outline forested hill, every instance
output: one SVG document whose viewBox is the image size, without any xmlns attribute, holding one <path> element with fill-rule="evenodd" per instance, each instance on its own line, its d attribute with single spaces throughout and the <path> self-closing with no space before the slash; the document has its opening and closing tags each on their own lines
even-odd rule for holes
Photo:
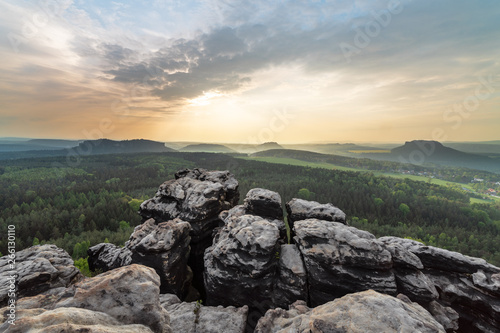
<svg viewBox="0 0 500 333">
<path fill-rule="evenodd" d="M 55 244 L 65 249 L 76 258 L 84 256 L 87 247 L 107 240 L 121 246 L 128 238 L 132 230 L 141 220 L 137 213 L 138 207 L 143 200 L 152 197 L 161 183 L 172 178 L 174 173 L 181 169 L 198 167 L 214 170 L 230 170 L 239 181 L 242 198 L 251 188 L 260 187 L 279 192 L 285 203 L 295 197 L 323 202 L 331 202 L 343 210 L 352 225 L 369 231 L 379 236 L 390 235 L 420 239 L 427 244 L 437 246 L 486 259 L 496 265 L 500 265 L 500 205 L 470 204 L 468 195 L 447 187 L 404 179 L 378 177 L 368 172 L 362 173 L 285 165 L 238 159 L 222 154 L 177 152 L 173 153 L 153 153 L 80 156 L 77 165 L 67 165 L 66 157 L 39 158 L 3 161 L 0 167 L 0 230 L 7 230 L 7 225 L 15 225 L 18 251 L 38 242 Z M 6 253 L 6 241 L 3 237 L 0 241 L 0 252 Z"/>
<path fill-rule="evenodd" d="M 35 149 L 31 146 L 33 150 L 26 151 L 22 150 L 15 150 L 0 152 L 0 160 L 16 159 L 21 158 L 31 158 L 57 156 L 74 156 L 98 154 L 134 153 L 153 152 L 174 152 L 174 149 L 166 147 L 164 143 L 144 139 L 117 141 L 106 139 L 99 139 L 97 140 L 88 140 L 81 142 L 76 146 L 64 149 L 55 149 L 55 146 L 50 149 Z"/>
<path fill-rule="evenodd" d="M 359 169 L 363 169 L 369 171 L 378 171 L 391 173 L 394 172 L 401 172 L 409 170 L 415 173 L 426 173 L 434 175 L 438 178 L 449 181 L 468 183 L 475 177 L 495 182 L 500 178 L 498 174 L 491 172 L 461 167 L 449 167 L 438 165 L 419 165 L 403 163 L 395 161 L 376 160 L 367 158 L 356 158 L 337 155 L 325 154 L 302 150 L 280 149 L 273 149 L 252 154 L 249 156 L 256 157 L 266 157 L 289 158 L 310 162 L 327 163 L 334 165 Z"/>
<path fill-rule="evenodd" d="M 395 157 L 401 157 L 406 160 L 416 160 L 428 163 L 432 163 L 451 166 L 460 166 L 474 169 L 485 170 L 493 172 L 500 172 L 500 161 L 488 157 L 460 151 L 443 145 L 439 142 L 435 141 L 415 140 L 416 141 L 406 142 L 403 146 L 392 149 L 391 154 Z"/>
<path fill-rule="evenodd" d="M 84 152 L 88 152 L 92 154 L 104 154 L 127 153 L 154 152 L 171 152 L 175 151 L 171 148 L 166 147 L 164 143 L 143 139 L 133 140 L 115 141 L 107 139 L 101 139 L 97 140 L 90 140 L 82 142 L 75 150 L 81 150 Z"/>
</svg>

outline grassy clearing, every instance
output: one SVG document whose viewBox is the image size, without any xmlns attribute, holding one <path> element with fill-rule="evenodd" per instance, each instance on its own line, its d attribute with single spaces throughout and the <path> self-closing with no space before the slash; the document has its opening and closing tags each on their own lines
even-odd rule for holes
<svg viewBox="0 0 500 333">
<path fill-rule="evenodd" d="M 365 169 L 338 166 L 327 163 L 309 162 L 290 158 L 270 157 L 237 157 L 248 160 L 254 160 L 272 163 L 302 166 L 317 168 L 321 168 L 333 170 L 338 170 L 362 172 L 371 172 L 377 176 L 383 176 L 404 179 L 409 179 L 417 181 L 430 182 L 428 183 L 444 186 L 464 187 L 472 190 L 472 188 L 469 184 L 465 184 L 438 179 L 415 175 L 408 175 L 396 173 L 387 173 L 376 171 L 369 171 Z M 500 198 L 492 198 L 493 199 L 489 200 L 475 198 L 471 198 L 471 203 L 492 203 L 496 201 L 500 201 Z"/>
</svg>

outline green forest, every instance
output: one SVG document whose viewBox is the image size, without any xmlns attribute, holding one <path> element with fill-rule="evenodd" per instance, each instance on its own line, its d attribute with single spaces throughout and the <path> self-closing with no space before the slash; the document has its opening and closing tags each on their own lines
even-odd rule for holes
<svg viewBox="0 0 500 333">
<path fill-rule="evenodd" d="M 284 203 L 295 197 L 318 201 L 322 203 L 330 202 L 345 212 L 350 225 L 372 232 L 377 236 L 391 235 L 416 239 L 426 244 L 460 252 L 464 254 L 483 258 L 496 265 L 500 265 L 500 204 L 471 204 L 469 195 L 453 188 L 425 182 L 379 176 L 372 173 L 321 169 L 238 159 L 224 154 L 175 152 L 81 156 L 76 162 L 64 157 L 46 157 L 1 161 L 0 168 L 0 252 L 7 253 L 7 225 L 16 225 L 17 251 L 35 244 L 51 243 L 63 248 L 76 259 L 84 258 L 88 247 L 103 242 L 123 245 L 133 230 L 142 221 L 137 211 L 142 201 L 153 196 L 161 183 L 174 177 L 174 173 L 180 169 L 198 167 L 231 171 L 239 181 L 241 202 L 250 188 L 261 187 L 279 192 Z"/>
</svg>

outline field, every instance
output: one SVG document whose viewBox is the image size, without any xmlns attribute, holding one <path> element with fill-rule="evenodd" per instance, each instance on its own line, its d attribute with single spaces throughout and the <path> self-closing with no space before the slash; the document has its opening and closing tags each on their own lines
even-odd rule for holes
<svg viewBox="0 0 500 333">
<path fill-rule="evenodd" d="M 472 188 L 469 184 L 465 184 L 421 176 L 415 175 L 410 175 L 395 173 L 387 173 L 376 171 L 369 171 L 360 168 L 344 167 L 322 162 L 310 162 L 291 158 L 271 157 L 237 157 L 242 159 L 259 161 L 271 163 L 283 164 L 299 166 L 304 166 L 316 168 L 322 168 L 332 170 L 354 171 L 359 172 L 370 172 L 377 176 L 384 176 L 402 179 L 408 179 L 418 181 L 420 181 L 443 186 L 464 187 L 472 190 Z M 500 198 L 495 197 L 491 197 L 491 200 L 480 199 L 476 198 L 471 198 L 471 203 L 491 203 L 496 201 L 500 201 Z"/>
</svg>

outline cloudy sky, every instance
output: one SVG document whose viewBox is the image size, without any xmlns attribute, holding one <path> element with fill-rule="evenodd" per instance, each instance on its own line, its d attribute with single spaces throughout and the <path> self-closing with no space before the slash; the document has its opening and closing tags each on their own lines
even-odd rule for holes
<svg viewBox="0 0 500 333">
<path fill-rule="evenodd" d="M 463 140 L 500 140 L 500 2 L 496 0 L 467 1 L 463 0 L 265 0 L 161 0 L 149 1 L 45 0 L 38 1 L 0 0 L 0 136 L 79 139 L 103 137 L 118 139 L 143 138 L 166 141 L 197 141 L 254 143 L 276 141 L 283 143 L 306 142 L 399 142 L 412 139 Z"/>
</svg>

